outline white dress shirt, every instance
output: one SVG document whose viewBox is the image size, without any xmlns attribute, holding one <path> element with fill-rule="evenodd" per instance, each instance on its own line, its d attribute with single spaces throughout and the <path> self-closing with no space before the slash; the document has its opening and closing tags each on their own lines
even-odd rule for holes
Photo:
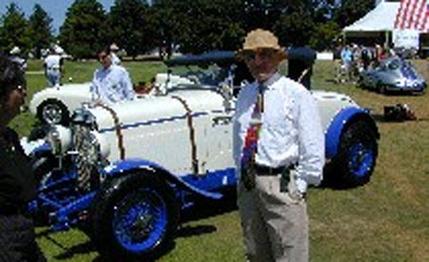
<svg viewBox="0 0 429 262">
<path fill-rule="evenodd" d="M 325 159 L 324 154 L 324 135 L 316 102 L 309 91 L 302 85 L 290 79 L 276 73 L 262 85 L 266 86 L 264 93 L 264 109 L 262 115 L 262 124 L 259 135 L 255 160 L 257 164 L 275 168 L 281 166 L 287 166 L 294 163 L 298 163 L 296 180 L 299 191 L 305 192 L 308 184 L 318 185 L 322 179 L 322 173 Z M 237 174 L 240 174 L 240 163 L 245 136 L 251 120 L 251 116 L 257 97 L 259 83 L 255 82 L 246 86 L 240 91 L 237 101 L 234 119 L 233 148 L 235 162 L 237 166 Z"/>
<path fill-rule="evenodd" d="M 127 100 L 131 100 L 135 98 L 135 93 L 128 72 L 122 66 L 112 65 L 106 69 L 104 68 L 97 69 L 95 72 L 90 90 L 93 96 L 93 100 L 100 100 L 108 104 L 112 104 L 120 101 Z"/>
</svg>

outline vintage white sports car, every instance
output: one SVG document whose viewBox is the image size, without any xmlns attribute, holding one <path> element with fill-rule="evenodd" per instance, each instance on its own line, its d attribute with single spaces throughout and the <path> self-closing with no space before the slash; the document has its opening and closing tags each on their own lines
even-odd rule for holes
<svg viewBox="0 0 429 262">
<path fill-rule="evenodd" d="M 227 53 L 212 53 L 199 56 L 184 57 L 171 60 L 168 65 L 203 65 L 206 70 L 188 71 L 180 75 L 172 72 L 157 75 L 156 83 L 160 83 L 152 95 L 142 96 L 135 100 L 111 106 L 97 105 L 87 105 L 75 111 L 69 129 L 60 125 L 53 126 L 48 135 L 48 143 L 33 152 L 34 169 L 41 179 L 38 198 L 33 204 L 34 210 L 47 210 L 56 229 L 63 229 L 82 221 L 101 254 L 124 260 L 159 256 L 172 238 L 178 224 L 180 211 L 192 205 L 194 196 L 218 199 L 223 188 L 237 184 L 232 153 L 232 117 L 234 113 L 233 72 L 237 67 L 230 64 L 234 54 Z M 326 137 L 326 157 L 333 171 L 324 175 L 343 185 L 354 186 L 363 184 L 369 180 L 376 163 L 379 134 L 375 123 L 367 111 L 359 106 L 348 96 L 331 92 L 313 91 L 321 112 L 322 123 Z M 208 65 L 216 61 L 218 66 Z"/>
<path fill-rule="evenodd" d="M 52 87 L 48 87 L 34 94 L 30 102 L 29 107 L 31 113 L 37 116 L 37 117 L 42 123 L 55 124 L 67 124 L 73 111 L 81 106 L 82 103 L 91 101 L 90 87 L 91 83 L 87 82 L 88 83 L 72 84 L 65 84 L 61 86 Z"/>
</svg>

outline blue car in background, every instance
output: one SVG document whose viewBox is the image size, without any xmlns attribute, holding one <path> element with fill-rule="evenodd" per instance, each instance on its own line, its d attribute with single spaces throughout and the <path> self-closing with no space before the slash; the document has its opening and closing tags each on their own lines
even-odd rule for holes
<svg viewBox="0 0 429 262">
<path fill-rule="evenodd" d="M 364 70 L 360 73 L 359 85 L 362 87 L 377 91 L 382 94 L 397 92 L 408 92 L 414 94 L 423 94 L 427 86 L 427 84 L 425 80 L 408 61 L 395 56 L 387 58 L 381 61 L 379 66 L 372 69 Z"/>
</svg>

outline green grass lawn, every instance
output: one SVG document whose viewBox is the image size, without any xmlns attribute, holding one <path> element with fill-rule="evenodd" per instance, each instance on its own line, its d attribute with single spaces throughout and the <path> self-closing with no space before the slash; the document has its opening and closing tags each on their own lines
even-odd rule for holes
<svg viewBox="0 0 429 262">
<path fill-rule="evenodd" d="M 429 107 L 428 94 L 421 96 L 385 96 L 357 88 L 350 84 L 333 85 L 334 66 L 333 62 L 318 62 L 315 67 L 313 82 L 314 88 L 341 92 L 349 95 L 364 107 L 371 108 L 377 122 L 381 134 L 378 162 L 372 179 L 367 185 L 357 188 L 345 190 L 336 190 L 328 188 L 311 188 L 309 194 L 309 206 L 311 237 L 311 261 L 429 261 Z M 178 233 L 174 248 L 159 261 L 244 261 L 242 239 L 238 214 L 235 208 L 216 211 L 210 216 L 205 216 L 205 211 L 201 209 L 193 210 L 193 219 L 185 221 Z M 46 228 L 38 228 L 38 240 L 49 261 L 91 261 L 99 257 L 85 235 L 77 230 L 58 233 L 49 233 Z M 389 123 L 381 121 L 384 105 L 393 105 L 399 103 L 407 103 L 415 112 L 420 121 L 397 123 Z M 155 73 L 166 69 L 158 62 L 130 62 L 125 64 L 132 76 L 133 82 L 148 81 Z M 94 61 L 77 63 L 66 61 L 66 79 L 72 77 L 75 82 L 91 81 L 93 71 L 97 65 Z M 34 92 L 43 88 L 45 81 L 44 76 L 33 72 L 41 70 L 41 63 L 31 62 L 29 68 L 32 72 L 27 75 L 30 97 Z M 33 116 L 25 112 L 11 124 L 23 135 L 27 135 L 33 125 L 37 124 Z M 414 61 L 428 81 L 428 61 Z M 210 210 L 217 210 L 217 204 Z"/>
</svg>

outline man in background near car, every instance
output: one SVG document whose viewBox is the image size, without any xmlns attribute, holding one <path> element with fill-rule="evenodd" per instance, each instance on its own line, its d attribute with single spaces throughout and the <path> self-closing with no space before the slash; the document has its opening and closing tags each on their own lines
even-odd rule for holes
<svg viewBox="0 0 429 262">
<path fill-rule="evenodd" d="M 63 71 L 63 64 L 62 51 L 63 50 L 58 47 L 52 46 L 54 47 L 51 47 L 48 55 L 44 60 L 44 64 L 45 75 L 47 79 L 48 86 L 51 87 L 57 86 L 61 85 L 61 78 Z"/>
<path fill-rule="evenodd" d="M 135 93 L 130 77 L 126 69 L 122 66 L 113 64 L 112 59 L 111 51 L 109 46 L 107 46 L 98 53 L 98 59 L 102 67 L 95 71 L 90 89 L 94 101 L 106 104 L 113 104 L 121 101 L 134 99 Z"/>
<path fill-rule="evenodd" d="M 278 70 L 279 63 L 286 57 L 283 48 L 279 46 L 278 38 L 269 31 L 258 29 L 248 33 L 238 56 L 244 60 L 255 80 L 241 89 L 237 99 L 233 125 L 233 155 L 237 167 L 238 185 L 237 199 L 243 232 L 247 261 L 308 261 L 309 255 L 308 217 L 307 212 L 306 193 L 308 185 L 317 185 L 321 182 L 324 163 L 324 136 L 316 102 L 309 91 L 301 84 L 281 75 Z"/>
<path fill-rule="evenodd" d="M 25 71 L 27 68 L 27 63 L 26 59 L 25 59 L 20 56 L 21 54 L 21 49 L 17 46 L 16 46 L 12 48 L 9 53 L 10 54 L 9 59 L 13 62 L 18 64 L 19 68 L 23 71 Z"/>
<path fill-rule="evenodd" d="M 119 52 L 119 47 L 114 43 L 113 42 L 110 46 L 112 61 L 113 64 L 116 65 L 121 65 L 121 61 L 117 54 L 116 53 L 118 50 Z"/>
</svg>

